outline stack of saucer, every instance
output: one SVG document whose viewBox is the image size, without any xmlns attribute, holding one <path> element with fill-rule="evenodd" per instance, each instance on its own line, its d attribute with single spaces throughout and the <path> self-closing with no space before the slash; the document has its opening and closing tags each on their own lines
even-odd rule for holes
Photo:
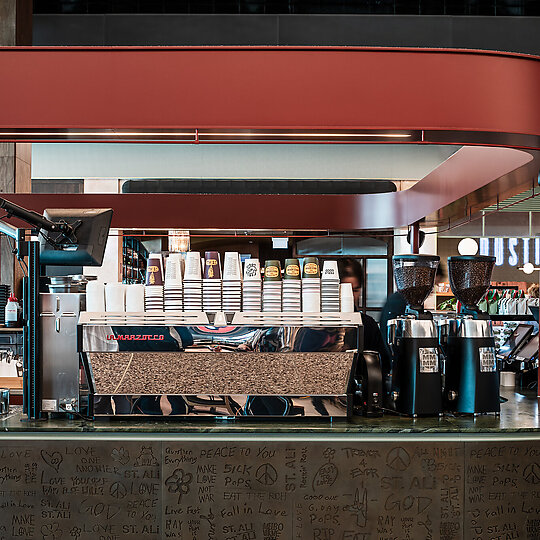
<svg viewBox="0 0 540 540">
<path fill-rule="evenodd" d="M 244 269 L 243 294 L 243 311 L 254 311 L 258 312 L 262 311 L 261 282 L 260 264 L 259 259 L 253 258 L 245 260 Z"/>
<path fill-rule="evenodd" d="M 164 311 L 182 311 L 182 257 L 180 253 L 171 253 L 167 259 L 166 264 L 165 278 L 164 295 Z"/>
<path fill-rule="evenodd" d="M 301 312 L 302 283 L 300 273 L 300 268 L 298 259 L 286 259 L 283 278 L 283 312 Z"/>
<path fill-rule="evenodd" d="M 321 312 L 321 285 L 319 264 L 317 258 L 313 257 L 305 257 L 304 262 L 302 276 L 302 304 L 304 312 Z"/>
<path fill-rule="evenodd" d="M 238 252 L 226 252 L 224 257 L 223 274 L 223 312 L 234 312 L 241 311 L 242 293 L 242 277 L 240 257 Z"/>
<path fill-rule="evenodd" d="M 145 290 L 145 311 L 163 311 L 164 306 L 163 302 L 164 298 L 163 261 L 161 253 L 150 253 L 148 257 Z"/>
<path fill-rule="evenodd" d="M 202 311 L 202 277 L 200 253 L 191 251 L 186 253 L 185 262 L 185 266 L 183 284 L 183 303 L 184 311 Z"/>
<path fill-rule="evenodd" d="M 220 257 L 218 251 L 208 251 L 205 253 L 204 266 L 203 291 L 203 310 L 206 312 L 214 312 L 222 311 L 222 289 L 221 268 Z"/>
<path fill-rule="evenodd" d="M 340 312 L 340 282 L 337 261 L 324 261 L 321 279 L 321 312 Z"/>
<path fill-rule="evenodd" d="M 282 308 L 282 290 L 281 271 L 280 260 L 269 260 L 265 262 L 265 272 L 263 286 L 263 311 L 268 312 L 281 312 Z"/>
</svg>

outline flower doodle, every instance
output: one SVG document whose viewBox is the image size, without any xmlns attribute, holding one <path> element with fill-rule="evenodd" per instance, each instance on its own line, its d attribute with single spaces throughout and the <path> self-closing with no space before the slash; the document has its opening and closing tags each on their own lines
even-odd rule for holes
<svg viewBox="0 0 540 540">
<path fill-rule="evenodd" d="M 186 472 L 181 468 L 177 468 L 170 477 L 166 479 L 165 483 L 170 493 L 178 493 L 178 503 L 180 504 L 182 496 L 187 494 L 190 490 L 190 484 L 192 481 L 192 473 Z"/>
</svg>

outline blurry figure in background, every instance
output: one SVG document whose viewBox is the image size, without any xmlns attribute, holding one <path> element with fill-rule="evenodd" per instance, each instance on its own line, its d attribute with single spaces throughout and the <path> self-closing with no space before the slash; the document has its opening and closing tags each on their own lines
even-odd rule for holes
<svg viewBox="0 0 540 540">
<path fill-rule="evenodd" d="M 540 289 L 538 284 L 533 284 L 528 288 L 527 293 L 530 299 L 531 298 L 539 298 L 540 296 Z"/>
<path fill-rule="evenodd" d="M 383 373 L 389 373 L 391 364 L 390 356 L 387 349 L 386 342 L 382 334 L 376 321 L 368 315 L 361 313 L 364 329 L 364 350 L 371 350 L 379 353 L 381 360 L 381 366 Z M 361 264 L 355 259 L 351 258 L 344 258 L 338 260 L 339 275 L 342 283 L 351 283 L 354 297 L 355 310 L 359 312 L 363 283 L 363 272 Z"/>
</svg>

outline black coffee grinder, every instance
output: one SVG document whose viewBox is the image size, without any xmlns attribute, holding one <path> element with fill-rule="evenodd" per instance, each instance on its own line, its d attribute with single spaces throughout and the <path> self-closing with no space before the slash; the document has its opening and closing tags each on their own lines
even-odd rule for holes
<svg viewBox="0 0 540 540">
<path fill-rule="evenodd" d="M 499 389 L 499 375 L 496 362 L 495 345 L 490 318 L 488 314 L 480 311 L 477 304 L 489 288 L 492 271 L 495 263 L 495 257 L 487 256 L 456 256 L 448 258 L 448 271 L 451 290 L 462 305 L 461 312 L 441 322 L 439 326 L 440 340 L 446 357 L 445 368 L 445 406 L 450 410 L 460 413 L 478 414 L 491 412 L 500 413 Z"/>
<path fill-rule="evenodd" d="M 403 296 L 407 303 L 405 315 L 388 321 L 388 340 L 393 354 L 392 371 L 392 398 L 395 402 L 395 407 L 398 412 L 414 416 L 421 415 L 442 415 L 442 381 L 439 361 L 437 328 L 430 312 L 423 309 L 423 303 L 434 287 L 437 267 L 440 259 L 437 255 L 398 255 L 393 257 L 394 276 L 398 292 Z"/>
</svg>

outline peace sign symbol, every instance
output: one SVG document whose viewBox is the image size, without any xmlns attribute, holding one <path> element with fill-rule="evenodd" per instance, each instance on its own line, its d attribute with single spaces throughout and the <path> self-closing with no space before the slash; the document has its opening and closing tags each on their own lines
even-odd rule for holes
<svg viewBox="0 0 540 540">
<path fill-rule="evenodd" d="M 536 484 L 540 484 L 540 465 L 537 463 L 531 463 L 524 469 L 523 474 L 524 479 L 529 483 Z"/>
<path fill-rule="evenodd" d="M 404 471 L 410 464 L 410 457 L 408 453 L 404 448 L 400 447 L 394 447 L 388 454 L 386 460 L 387 465 L 391 468 L 398 471 Z"/>
<path fill-rule="evenodd" d="M 258 468 L 256 472 L 256 478 L 258 482 L 264 485 L 272 485 L 276 482 L 277 478 L 277 472 L 275 468 L 269 463 L 265 463 Z"/>
<path fill-rule="evenodd" d="M 127 490 L 125 486 L 120 482 L 115 482 L 111 484 L 110 489 L 110 494 L 114 497 L 118 499 L 123 498 L 127 495 Z"/>
</svg>

